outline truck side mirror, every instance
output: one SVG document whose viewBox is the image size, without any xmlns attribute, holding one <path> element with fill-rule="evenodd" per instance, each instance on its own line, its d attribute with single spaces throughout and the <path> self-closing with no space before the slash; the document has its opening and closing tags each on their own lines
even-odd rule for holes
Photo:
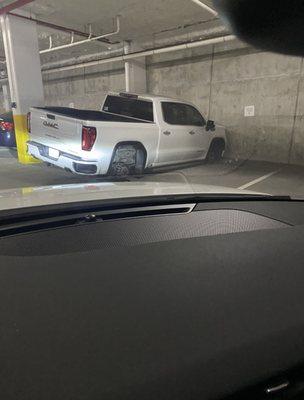
<svg viewBox="0 0 304 400">
<path fill-rule="evenodd" d="M 215 122 L 212 120 L 208 120 L 206 126 L 206 131 L 215 131 Z"/>
</svg>

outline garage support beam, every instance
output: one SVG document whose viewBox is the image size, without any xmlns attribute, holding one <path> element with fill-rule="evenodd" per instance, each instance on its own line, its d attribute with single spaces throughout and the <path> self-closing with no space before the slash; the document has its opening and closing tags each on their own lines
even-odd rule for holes
<svg viewBox="0 0 304 400">
<path fill-rule="evenodd" d="M 42 80 L 36 23 L 6 14 L 1 17 L 1 23 L 7 66 L 9 84 L 12 104 L 16 138 L 17 144 L 18 158 L 21 163 L 30 163 L 36 161 L 27 154 L 27 146 L 26 142 L 30 139 L 27 129 L 27 114 L 31 106 L 44 106 L 44 96 Z"/>
<path fill-rule="evenodd" d="M 146 61 L 146 57 L 141 57 L 136 59 L 125 62 L 125 89 L 127 92 L 140 93 L 147 93 L 147 84 Z M 131 53 L 142 50 L 132 42 L 126 42 L 124 46 L 124 50 L 125 54 Z"/>
<path fill-rule="evenodd" d="M 11 105 L 10 97 L 9 88 L 7 84 L 5 84 L 2 86 L 3 98 L 3 107 L 5 111 L 10 111 L 11 109 L 10 105 Z"/>
</svg>

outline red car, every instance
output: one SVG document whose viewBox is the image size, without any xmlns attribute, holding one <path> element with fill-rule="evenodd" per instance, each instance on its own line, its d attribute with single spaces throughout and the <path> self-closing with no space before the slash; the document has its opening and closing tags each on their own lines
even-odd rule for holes
<svg viewBox="0 0 304 400">
<path fill-rule="evenodd" d="M 12 112 L 8 112 L 1 115 L 0 116 L 0 146 L 11 147 L 16 147 L 16 141 L 14 127 L 13 116 Z"/>
</svg>

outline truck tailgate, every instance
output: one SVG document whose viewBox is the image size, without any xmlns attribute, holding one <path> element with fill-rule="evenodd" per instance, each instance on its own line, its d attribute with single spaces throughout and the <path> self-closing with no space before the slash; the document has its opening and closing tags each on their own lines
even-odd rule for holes
<svg viewBox="0 0 304 400">
<path fill-rule="evenodd" d="M 37 109 L 33 108 L 31 111 L 31 135 L 30 133 L 31 140 L 50 147 L 54 147 L 55 149 L 66 150 L 72 153 L 78 154 L 81 150 L 81 138 L 82 122 L 73 118 L 61 115 L 48 110 Z"/>
</svg>

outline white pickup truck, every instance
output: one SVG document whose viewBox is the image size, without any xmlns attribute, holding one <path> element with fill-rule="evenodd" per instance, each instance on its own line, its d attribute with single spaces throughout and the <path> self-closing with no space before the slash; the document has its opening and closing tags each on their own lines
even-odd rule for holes
<svg viewBox="0 0 304 400">
<path fill-rule="evenodd" d="M 193 104 L 170 98 L 148 95 L 135 95 L 128 93 L 110 93 L 105 98 L 101 111 L 93 111 L 59 107 L 32 108 L 28 116 L 28 127 L 31 139 L 27 142 L 28 153 L 34 157 L 48 163 L 79 174 L 92 175 L 118 175 L 141 174 L 146 169 L 207 159 L 214 160 L 221 158 L 226 146 L 225 128 L 215 125 L 213 121 L 206 122 L 203 116 Z"/>
</svg>

